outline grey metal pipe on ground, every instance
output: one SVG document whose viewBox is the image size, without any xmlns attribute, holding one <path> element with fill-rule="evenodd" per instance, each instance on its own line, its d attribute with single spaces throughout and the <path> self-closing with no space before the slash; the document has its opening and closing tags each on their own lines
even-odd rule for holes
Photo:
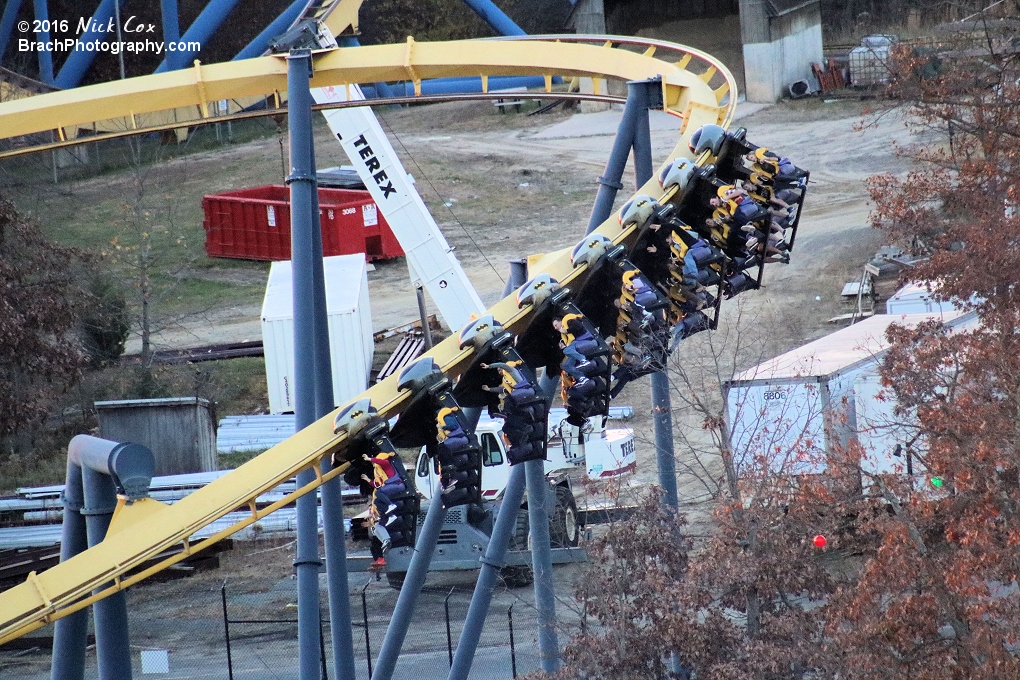
<svg viewBox="0 0 1020 680">
<path fill-rule="evenodd" d="M 523 465 L 516 465 L 511 468 L 502 503 L 496 517 L 491 537 L 485 553 L 481 560 L 482 564 L 447 680 L 467 680 L 489 608 L 497 578 L 505 563 L 510 538 L 516 526 L 517 512 L 523 499 L 526 475 Z"/>
</svg>

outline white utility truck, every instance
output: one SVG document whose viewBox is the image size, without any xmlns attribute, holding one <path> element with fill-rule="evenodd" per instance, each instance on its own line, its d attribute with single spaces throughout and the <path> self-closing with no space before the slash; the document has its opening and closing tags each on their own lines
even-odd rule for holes
<svg viewBox="0 0 1020 680">
<path fill-rule="evenodd" d="M 583 502 L 580 511 L 573 488 L 585 478 L 604 481 L 633 474 L 637 468 L 633 432 L 629 429 L 605 429 L 603 416 L 590 418 L 582 444 L 560 437 L 560 424 L 565 416 L 564 409 L 550 410 L 546 470 L 549 491 L 546 496 L 554 564 L 584 560 L 584 554 L 576 549 L 589 507 Z M 468 522 L 466 506 L 455 506 L 447 512 L 430 568 L 438 571 L 476 569 L 488 543 L 489 532 Z M 482 416 L 475 430 L 482 452 L 482 495 L 495 511 L 499 506 L 509 477 L 509 463 L 501 429 L 501 421 Z M 509 587 L 518 587 L 532 583 L 531 558 L 528 552 L 529 528 L 528 501 L 526 497 L 517 511 L 517 519 L 506 566 L 500 573 Z M 413 470 L 409 470 L 418 491 L 424 498 L 419 525 L 435 492 L 440 486 L 437 466 L 422 449 Z M 399 588 L 414 551 L 413 547 L 392 548 L 387 555 L 387 578 L 392 586 Z"/>
</svg>

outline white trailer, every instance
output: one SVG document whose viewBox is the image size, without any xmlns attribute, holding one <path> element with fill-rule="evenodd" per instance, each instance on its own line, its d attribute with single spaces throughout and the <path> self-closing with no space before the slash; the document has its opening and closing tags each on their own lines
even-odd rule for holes
<svg viewBox="0 0 1020 680">
<path fill-rule="evenodd" d="M 753 469 L 767 466 L 770 471 L 793 475 L 819 473 L 827 469 L 830 455 L 858 437 L 859 411 L 854 385 L 860 376 L 873 371 L 889 345 L 884 333 L 893 322 L 910 327 L 933 318 L 931 314 L 875 316 L 812 342 L 742 372 L 724 385 L 732 450 L 738 469 Z M 973 321 L 975 315 L 945 312 L 941 318 L 955 328 Z M 876 472 L 890 463 L 875 461 Z"/>
<path fill-rule="evenodd" d="M 857 419 L 857 438 L 862 450 L 862 469 L 875 474 L 903 474 L 920 475 L 925 473 L 924 466 L 914 452 L 920 451 L 923 444 L 919 439 L 916 419 L 911 413 L 897 414 L 895 396 L 889 388 L 883 386 L 878 371 L 873 368 L 856 377 L 854 384 L 855 407 Z"/>
<path fill-rule="evenodd" d="M 367 269 L 363 254 L 323 257 L 334 401 L 334 406 L 351 400 L 367 388 L 374 352 L 374 346 L 367 280 Z M 290 260 L 272 263 L 262 310 L 261 320 L 268 388 L 270 412 L 276 414 L 294 411 L 294 362 L 292 266 Z"/>
</svg>

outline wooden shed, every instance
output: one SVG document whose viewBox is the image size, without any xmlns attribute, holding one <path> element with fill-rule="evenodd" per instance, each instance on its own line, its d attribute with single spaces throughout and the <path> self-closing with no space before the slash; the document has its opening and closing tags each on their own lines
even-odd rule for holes
<svg viewBox="0 0 1020 680">
<path fill-rule="evenodd" d="M 99 421 L 100 436 L 113 441 L 138 443 L 149 447 L 156 457 L 156 476 L 213 471 L 217 469 L 216 430 L 213 408 L 208 400 L 196 397 L 149 399 L 95 402 Z"/>
</svg>

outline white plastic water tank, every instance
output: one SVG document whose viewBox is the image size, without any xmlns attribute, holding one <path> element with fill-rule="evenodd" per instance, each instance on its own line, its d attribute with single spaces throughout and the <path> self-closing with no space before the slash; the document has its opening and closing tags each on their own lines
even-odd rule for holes
<svg viewBox="0 0 1020 680">
<path fill-rule="evenodd" d="M 323 258 L 334 398 L 334 405 L 342 404 L 366 390 L 373 358 L 374 348 L 367 280 L 367 270 L 363 253 Z M 272 264 L 266 290 L 261 317 L 270 410 L 273 414 L 293 412 L 295 407 L 292 270 L 291 261 L 279 261 Z"/>
</svg>

